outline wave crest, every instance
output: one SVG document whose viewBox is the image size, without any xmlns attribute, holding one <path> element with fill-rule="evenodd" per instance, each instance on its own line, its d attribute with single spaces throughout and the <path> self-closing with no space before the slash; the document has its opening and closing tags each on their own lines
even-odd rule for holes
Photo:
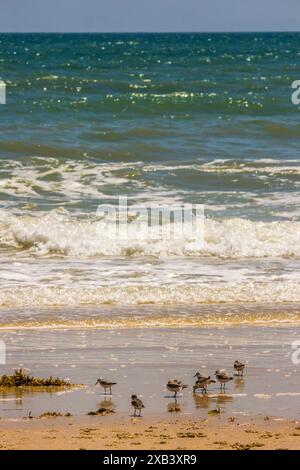
<svg viewBox="0 0 300 470">
<path fill-rule="evenodd" d="M 29 215 L 12 215 L 6 211 L 0 212 L 0 244 L 6 247 L 30 252 L 37 256 L 44 256 L 59 255 L 76 258 L 105 257 L 153 256 L 160 257 L 185 256 L 204 257 L 208 256 L 237 259 L 242 258 L 278 258 L 283 257 L 300 258 L 300 222 L 292 221 L 258 222 L 240 218 L 216 219 L 206 219 L 204 225 L 204 243 L 199 240 L 194 240 L 192 234 L 192 227 L 185 227 L 185 234 L 179 239 L 155 239 L 145 236 L 138 241 L 134 236 L 123 239 L 114 238 L 112 230 L 107 224 L 93 216 L 83 218 L 72 216 L 65 210 L 57 210 L 37 216 Z"/>
</svg>

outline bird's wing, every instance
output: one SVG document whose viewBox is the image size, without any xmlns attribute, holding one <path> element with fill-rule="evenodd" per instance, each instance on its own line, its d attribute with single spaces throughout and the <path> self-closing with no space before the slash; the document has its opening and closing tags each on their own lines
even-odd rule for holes
<svg viewBox="0 0 300 470">
<path fill-rule="evenodd" d="M 229 377 L 227 373 L 221 372 L 219 372 L 217 376 L 218 378 L 223 379 L 227 379 Z"/>
<path fill-rule="evenodd" d="M 203 376 L 197 380 L 197 383 L 201 383 L 200 384 L 204 382 L 209 378 L 207 377 Z"/>
<path fill-rule="evenodd" d="M 132 400 L 132 404 L 135 406 L 142 407 L 144 407 L 143 403 L 140 399 L 136 398 L 137 399 Z"/>
</svg>

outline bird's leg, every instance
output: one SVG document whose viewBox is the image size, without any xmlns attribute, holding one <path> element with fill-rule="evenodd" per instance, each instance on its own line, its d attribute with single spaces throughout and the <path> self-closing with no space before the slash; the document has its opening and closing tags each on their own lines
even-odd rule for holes
<svg viewBox="0 0 300 470">
<path fill-rule="evenodd" d="M 105 394 L 106 396 L 106 391 L 107 389 L 105 387 Z"/>
<path fill-rule="evenodd" d="M 141 416 L 141 408 L 139 411 L 139 416 Z"/>
<path fill-rule="evenodd" d="M 133 416 L 136 416 L 136 409 L 134 409 L 134 413 Z"/>
<path fill-rule="evenodd" d="M 176 400 L 177 395 L 177 391 L 175 391 L 174 393 L 174 397 Z"/>
<path fill-rule="evenodd" d="M 110 395 L 112 395 L 112 389 L 110 387 Z"/>
</svg>

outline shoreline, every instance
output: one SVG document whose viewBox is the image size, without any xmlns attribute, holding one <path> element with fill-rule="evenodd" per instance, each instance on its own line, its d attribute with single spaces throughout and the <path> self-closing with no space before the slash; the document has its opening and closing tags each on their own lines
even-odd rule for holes
<svg viewBox="0 0 300 470">
<path fill-rule="evenodd" d="M 119 330 L 148 328 L 157 329 L 184 328 L 188 329 L 199 328 L 211 328 L 223 326 L 225 328 L 246 326 L 250 327 L 300 326 L 300 302 L 287 302 L 285 303 L 212 303 L 195 305 L 191 304 L 174 305 L 152 304 L 128 305 L 104 305 L 55 306 L 49 307 L 45 306 L 25 308 L 21 307 L 0 307 L 1 316 L 0 327 L 0 333 L 12 330 L 26 331 L 31 330 L 78 330 L 82 329 L 91 330 Z"/>
</svg>

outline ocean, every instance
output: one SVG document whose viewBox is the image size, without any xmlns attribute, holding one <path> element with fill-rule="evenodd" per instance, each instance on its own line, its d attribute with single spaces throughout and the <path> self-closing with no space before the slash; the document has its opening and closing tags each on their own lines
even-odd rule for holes
<svg viewBox="0 0 300 470">
<path fill-rule="evenodd" d="M 0 34 L 0 79 L 6 83 L 6 105 L 0 105 L 0 321 L 2 327 L 14 325 L 105 325 L 103 318 L 117 326 L 146 324 L 150 317 L 153 325 L 170 324 L 199 324 L 206 318 L 212 324 L 229 315 L 237 321 L 249 310 L 251 321 L 277 319 L 280 311 L 280 321 L 299 321 L 300 281 L 300 174 L 299 151 L 300 135 L 299 106 L 292 103 L 292 82 L 300 78 L 300 33 L 254 34 Z M 113 239 L 97 216 L 97 207 L 102 204 L 116 205 L 120 196 L 127 197 L 130 204 L 153 204 L 170 208 L 184 203 L 205 205 L 204 244 L 195 243 L 187 233 L 177 240 L 135 239 Z"/>
</svg>

